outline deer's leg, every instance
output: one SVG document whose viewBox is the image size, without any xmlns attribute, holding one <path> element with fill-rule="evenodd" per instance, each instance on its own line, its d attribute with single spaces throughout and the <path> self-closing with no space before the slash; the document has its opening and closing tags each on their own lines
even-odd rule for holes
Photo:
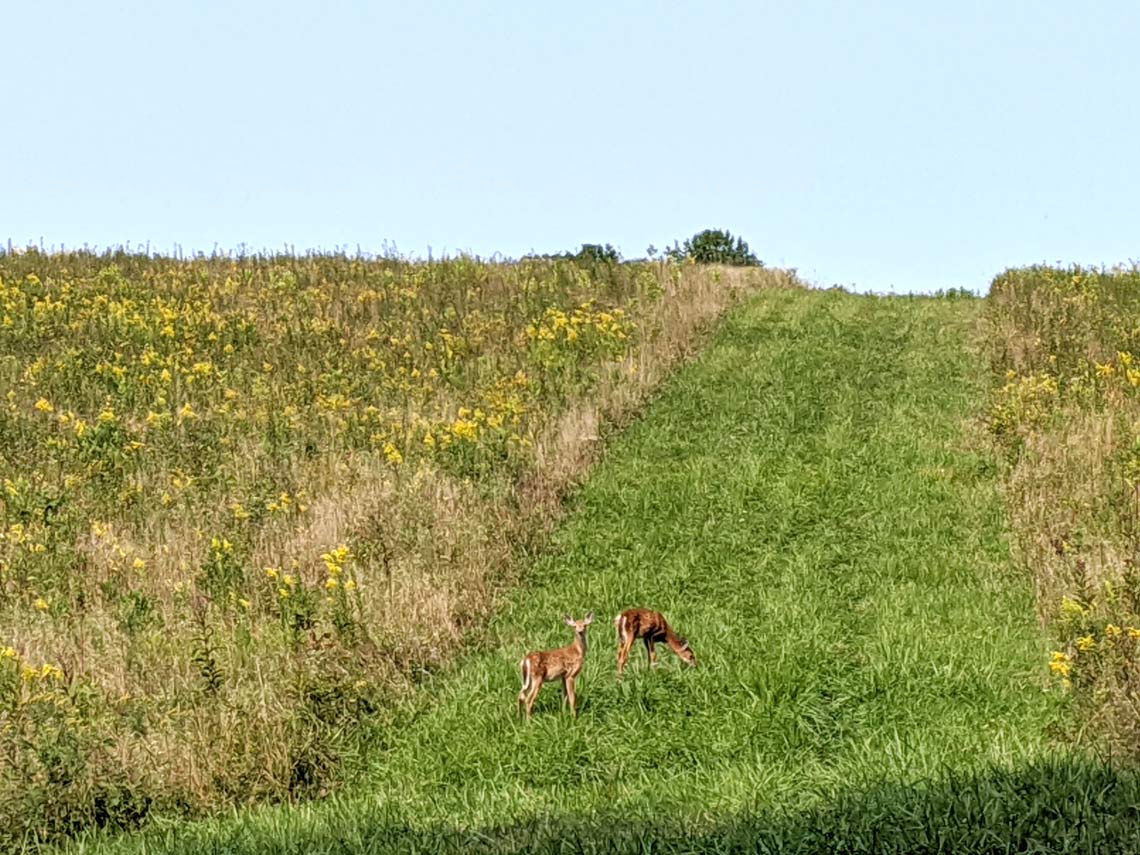
<svg viewBox="0 0 1140 855">
<path fill-rule="evenodd" d="M 623 638 L 622 643 L 619 648 L 618 655 L 618 664 L 617 669 L 619 679 L 622 675 L 631 649 L 634 641 L 632 633 Z"/>
<path fill-rule="evenodd" d="M 518 697 L 518 713 L 520 717 L 524 716 L 525 712 L 526 699 L 530 688 L 530 664 L 528 658 L 524 658 L 521 664 L 522 685 Z"/>
<path fill-rule="evenodd" d="M 650 636 L 646 636 L 644 640 L 650 667 L 656 666 L 656 655 L 654 647 L 654 641 Z"/>
<path fill-rule="evenodd" d="M 576 699 L 575 678 L 568 676 L 565 681 L 566 690 L 572 715 L 576 719 Z"/>
<path fill-rule="evenodd" d="M 533 707 L 539 692 L 543 684 L 543 680 L 541 676 L 537 675 L 532 675 L 532 686 L 529 694 L 526 700 L 526 716 L 528 720 L 532 717 Z"/>
</svg>

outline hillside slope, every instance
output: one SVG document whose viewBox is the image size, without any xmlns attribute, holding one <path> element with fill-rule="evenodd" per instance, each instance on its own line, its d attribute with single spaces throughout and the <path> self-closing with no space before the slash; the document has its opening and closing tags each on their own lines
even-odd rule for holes
<svg viewBox="0 0 1140 855">
<path fill-rule="evenodd" d="M 970 443 L 967 424 L 985 392 L 984 368 L 966 345 L 977 301 L 863 297 L 837 292 L 765 292 L 729 317 L 705 355 L 678 375 L 639 423 L 619 438 L 580 495 L 551 549 L 492 623 L 482 648 L 440 675 L 399 715 L 357 789 L 308 806 L 257 811 L 214 823 L 160 826 L 138 837 L 85 844 L 117 851 L 558 851 L 1002 851 L 1018 849 L 1125 851 L 1136 846 L 1137 781 L 1052 746 L 1048 734 L 1062 709 L 1044 677 L 1048 648 L 1035 623 L 1030 582 L 1011 571 L 993 461 Z M 560 614 L 598 614 L 579 691 L 580 719 L 560 713 L 557 687 L 544 689 L 531 724 L 515 718 L 519 658 L 527 650 L 570 642 Z M 615 682 L 613 614 L 632 604 L 660 608 L 691 641 L 700 665 L 690 670 L 664 650 L 660 667 L 650 672 L 637 648 L 623 684 Z"/>
</svg>

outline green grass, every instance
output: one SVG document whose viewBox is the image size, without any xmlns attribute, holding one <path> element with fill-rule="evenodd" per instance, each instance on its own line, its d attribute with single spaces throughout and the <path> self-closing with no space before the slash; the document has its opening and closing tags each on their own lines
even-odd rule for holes
<svg viewBox="0 0 1140 855">
<path fill-rule="evenodd" d="M 1011 569 L 993 461 L 983 448 L 972 449 L 966 424 L 985 398 L 985 368 L 965 343 L 980 304 L 972 300 L 858 297 L 840 292 L 767 292 L 728 318 L 705 355 L 680 373 L 637 424 L 615 440 L 549 549 L 470 655 L 430 681 L 378 742 L 357 787 L 322 802 L 254 811 L 199 824 L 161 823 L 135 837 L 81 841 L 78 851 L 359 852 L 399 851 L 702 852 L 726 851 L 877 852 L 1136 851 L 1138 779 L 1052 745 L 1048 735 L 1064 709 L 1045 678 L 1048 647 L 1035 622 L 1030 583 Z M 517 663 L 525 651 L 571 641 L 558 616 L 593 609 L 598 616 L 579 690 L 579 720 L 560 712 L 557 687 L 544 689 L 529 725 L 516 719 Z M 693 645 L 701 665 L 688 670 L 666 650 L 652 672 L 636 648 L 624 683 L 615 682 L 613 614 L 633 604 L 660 608 Z"/>
</svg>

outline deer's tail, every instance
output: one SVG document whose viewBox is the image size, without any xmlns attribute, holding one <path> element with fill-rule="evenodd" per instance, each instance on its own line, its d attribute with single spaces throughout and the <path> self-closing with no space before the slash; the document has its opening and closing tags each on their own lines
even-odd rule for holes
<svg viewBox="0 0 1140 855">
<path fill-rule="evenodd" d="M 520 664 L 522 680 L 522 689 L 525 691 L 530 688 L 532 679 L 530 661 L 528 657 L 524 657 L 521 661 Z"/>
<path fill-rule="evenodd" d="M 615 627 L 617 635 L 617 639 L 619 646 L 624 643 L 626 632 L 627 620 L 625 614 L 620 614 L 615 617 Z"/>
</svg>

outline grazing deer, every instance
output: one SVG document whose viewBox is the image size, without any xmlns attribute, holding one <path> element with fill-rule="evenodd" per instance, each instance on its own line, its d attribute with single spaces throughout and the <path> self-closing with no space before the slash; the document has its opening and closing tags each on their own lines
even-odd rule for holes
<svg viewBox="0 0 1140 855">
<path fill-rule="evenodd" d="M 594 616 L 592 610 L 582 621 L 576 621 L 568 614 L 564 616 L 564 622 L 576 631 L 575 640 L 570 646 L 529 653 L 521 660 L 522 688 L 518 697 L 519 713 L 525 708 L 526 719 L 530 719 L 536 698 L 545 681 L 562 680 L 564 701 L 568 699 L 572 715 L 576 718 L 576 700 L 575 681 L 582 669 L 587 648 L 586 630 L 593 621 Z"/>
<path fill-rule="evenodd" d="M 661 613 L 643 608 L 625 610 L 614 618 L 618 639 L 618 677 L 621 677 L 631 649 L 635 641 L 640 637 L 644 642 L 651 667 L 657 663 L 654 643 L 664 642 L 683 660 L 690 665 L 696 666 L 695 656 L 690 647 L 689 642 L 675 633 Z"/>
</svg>

